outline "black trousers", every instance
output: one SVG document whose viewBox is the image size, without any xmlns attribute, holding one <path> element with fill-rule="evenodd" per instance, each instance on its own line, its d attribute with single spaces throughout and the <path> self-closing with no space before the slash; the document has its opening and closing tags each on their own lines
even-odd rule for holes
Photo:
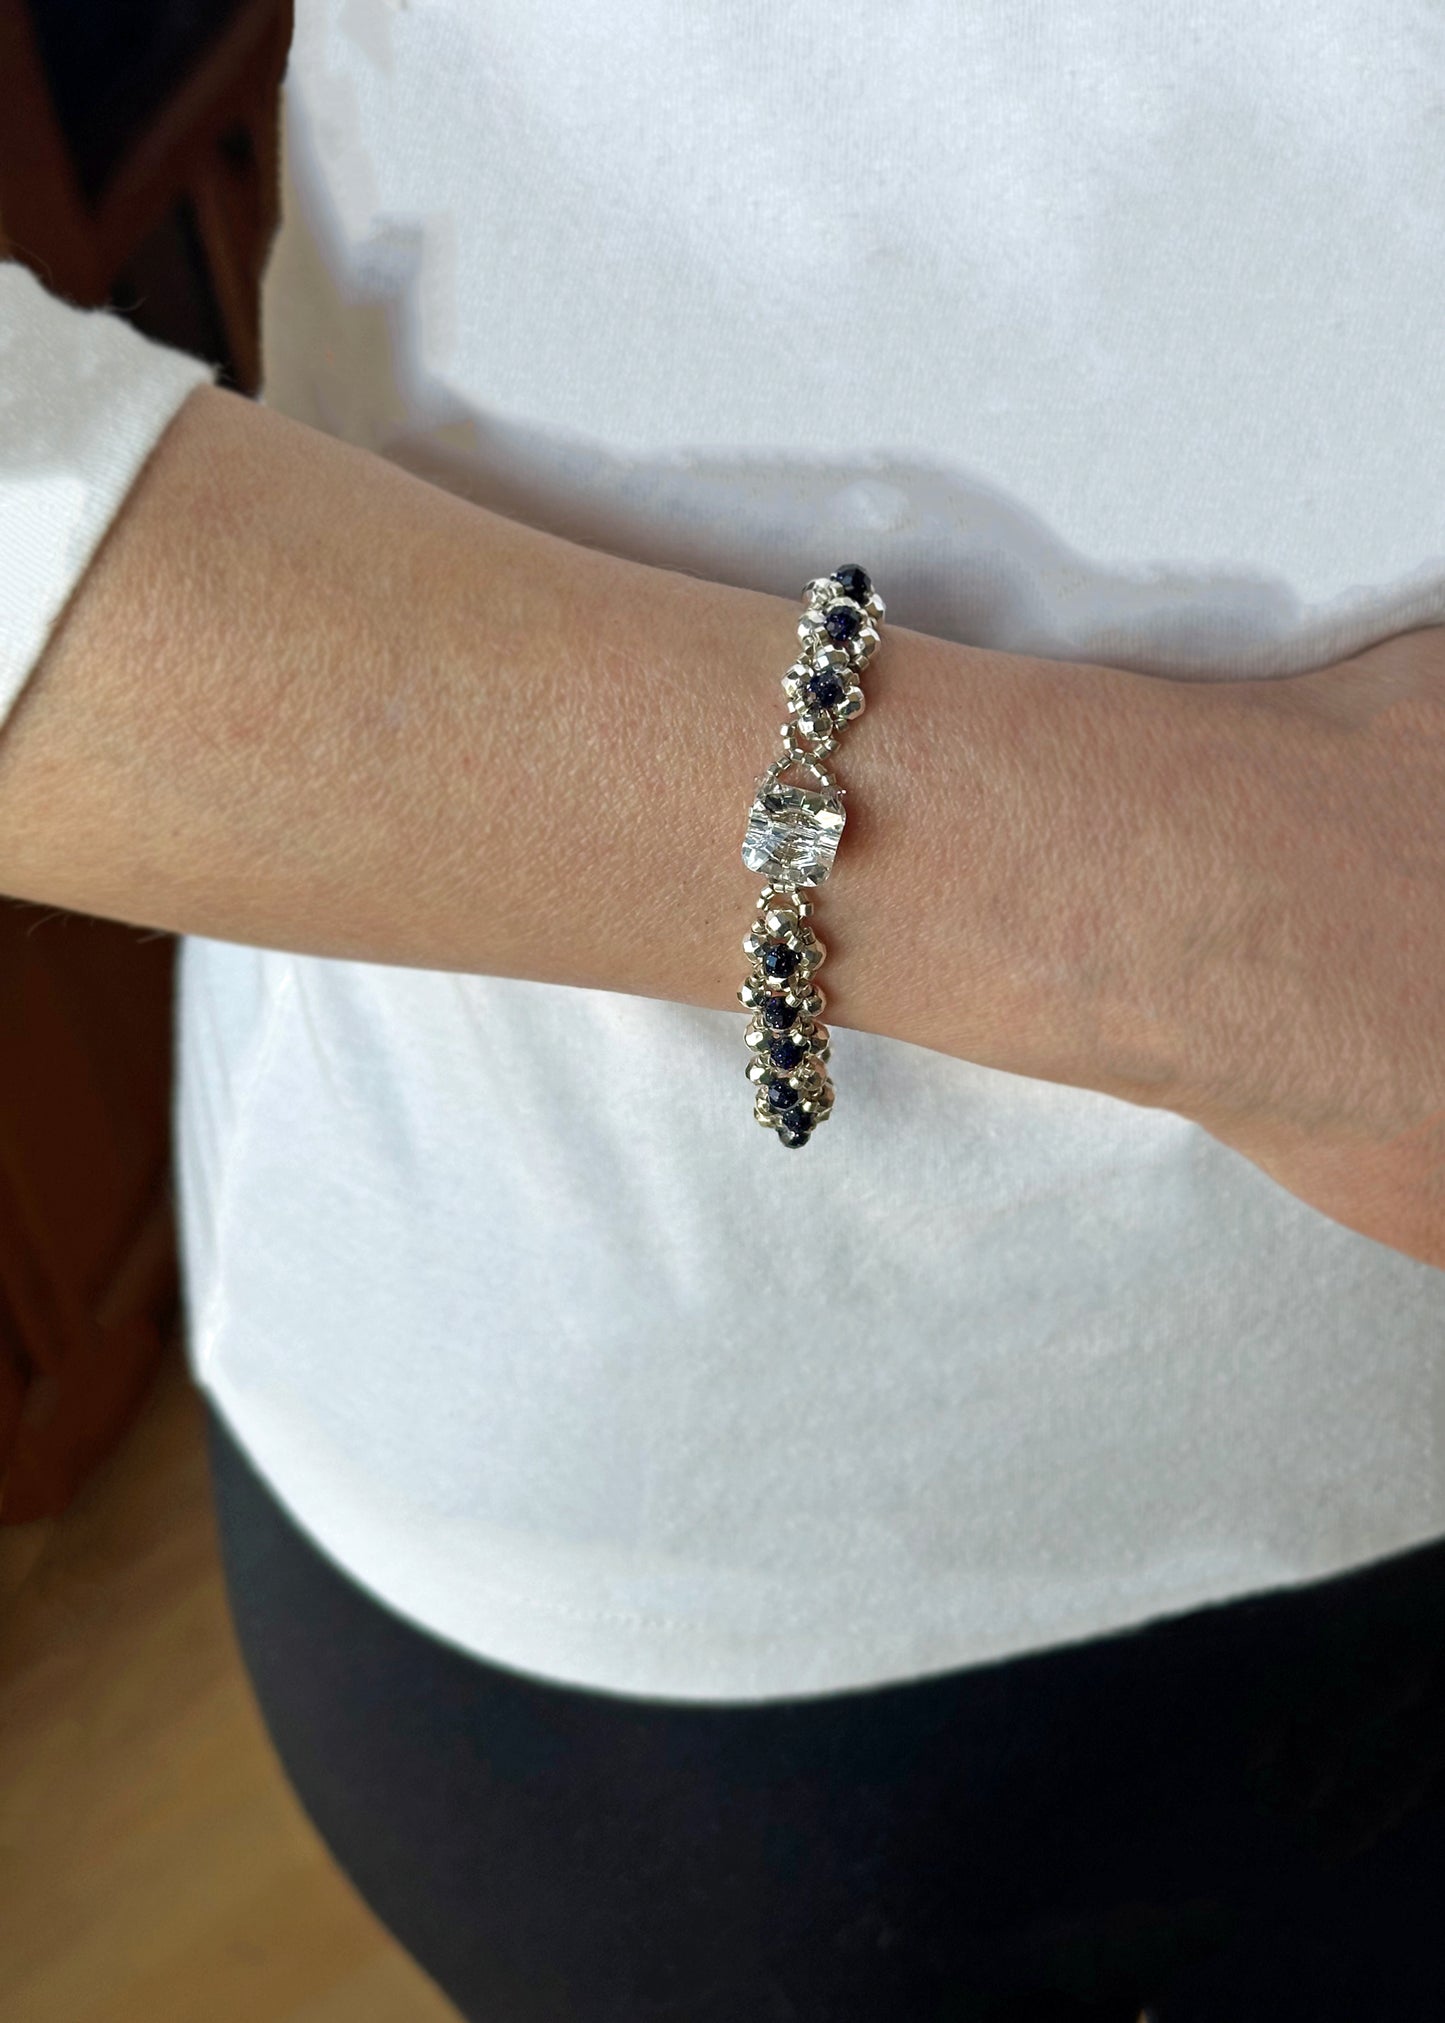
<svg viewBox="0 0 1445 2023">
<path fill-rule="evenodd" d="M 341 1867 L 400 1942 L 474 2023 L 1046 2023 L 1046 2019 L 1133 2023 L 1145 2006 L 1160 2023 L 1431 2023 L 1445 2002 L 1445 1544 L 1303 1590 L 1234 1603 L 1089 1644 L 901 1685 L 757 1705 L 641 1701 L 554 1685 L 470 1658 L 382 1608 L 312 1545 L 277 1504 L 212 1410 L 208 1437 L 234 1626 L 262 1712 L 290 1782 Z"/>
</svg>

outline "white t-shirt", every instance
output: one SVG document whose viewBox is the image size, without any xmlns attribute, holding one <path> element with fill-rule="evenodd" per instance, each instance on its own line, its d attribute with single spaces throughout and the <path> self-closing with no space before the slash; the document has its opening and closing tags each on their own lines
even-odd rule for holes
<svg viewBox="0 0 1445 2023">
<path fill-rule="evenodd" d="M 388 969 L 192 939 L 182 944 L 177 1125 L 192 1368 L 284 1503 L 333 1559 L 399 1614 L 518 1670 L 629 1695 L 744 1701 L 884 1683 L 1068 1641 L 1365 1563 L 1444 1532 L 1445 1275 L 1328 1221 L 1182 1118 L 837 1029 L 837 1113 L 804 1155 L 784 1158 L 754 1125 L 742 1075 L 741 1014 L 525 981 Z M 896 622 L 988 646 L 1207 679 L 1301 671 L 1445 616 L 1445 155 L 1440 118 L 1445 19 L 1406 0 L 988 6 L 533 0 L 302 0 L 286 90 L 285 215 L 265 283 L 266 401 L 510 514 L 614 551 L 785 594 L 846 559 L 870 568 Z M 117 415 L 109 383 L 9 405 L 93 513 L 117 429 L 141 445 L 181 394 L 175 358 L 116 326 L 116 365 L 154 391 Z M 12 687 L 87 553 L 72 524 L 4 561 Z M 97 322 L 6 275 L 0 329 L 37 380 Z M 661 923 L 690 906 L 690 850 L 737 854 L 750 781 L 740 782 L 738 833 L 686 838 L 650 897 Z M 0 514 L 33 511 L 20 452 L 0 486 Z M 602 781 L 578 786 L 582 818 L 607 823 Z M 756 885 L 738 861 L 738 940 Z M 589 877 L 585 854 L 538 879 Z M 827 904 L 847 910 L 842 860 Z"/>
</svg>

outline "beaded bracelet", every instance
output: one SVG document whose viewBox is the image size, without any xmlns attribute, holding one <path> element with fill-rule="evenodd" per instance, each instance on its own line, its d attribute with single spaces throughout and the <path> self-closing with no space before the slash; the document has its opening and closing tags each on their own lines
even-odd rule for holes
<svg viewBox="0 0 1445 2023">
<path fill-rule="evenodd" d="M 782 678 L 789 719 L 780 729 L 783 749 L 756 785 L 742 846 L 743 864 L 766 879 L 756 903 L 757 920 L 742 941 L 751 967 L 737 997 L 749 1011 L 747 1076 L 756 1086 L 754 1117 L 789 1147 L 804 1146 L 833 1107 L 833 1088 L 826 1070 L 831 1041 L 820 1016 L 826 1002 L 814 979 L 827 951 L 809 923 L 814 904 L 799 894 L 822 883 L 831 871 L 845 818 L 844 794 L 823 762 L 834 751 L 842 730 L 865 709 L 858 676 L 878 648 L 885 608 L 864 568 L 851 563 L 807 584 L 798 632 L 803 651 Z M 815 788 L 782 783 L 782 774 L 799 767 L 813 774 Z"/>
</svg>

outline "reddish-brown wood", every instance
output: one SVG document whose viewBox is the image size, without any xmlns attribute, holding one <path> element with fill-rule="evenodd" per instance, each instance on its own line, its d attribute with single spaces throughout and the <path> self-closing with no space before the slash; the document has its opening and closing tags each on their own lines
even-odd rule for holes
<svg viewBox="0 0 1445 2023">
<path fill-rule="evenodd" d="M 0 1513 L 11 1524 L 58 1512 L 124 1429 L 155 1369 L 176 1304 L 175 1242 L 170 1210 L 169 1115 L 172 944 L 119 925 L 10 903 L 0 913 L 0 1299 L 7 1315 L 10 1421 Z M 15 1372 L 24 1384 L 16 1409 Z"/>
<path fill-rule="evenodd" d="M 72 300 L 89 304 L 103 300 L 104 292 L 89 214 L 84 205 L 61 129 L 51 104 L 26 7 L 18 0 L 0 0 L 0 98 L 5 112 L 0 121 L 0 256 L 14 257 L 33 267 L 48 287 Z"/>
<path fill-rule="evenodd" d="M 0 1524 L 57 1514 L 125 1432 L 159 1363 L 178 1300 L 170 1153 L 173 944 L 164 936 L 0 899 Z M 259 284 L 279 210 L 277 130 L 280 82 L 291 37 L 292 0 L 244 0 L 112 171 L 94 208 L 85 203 L 47 87 L 24 0 L 0 0 L 0 254 L 27 263 L 51 290 L 85 306 L 105 304 L 141 244 L 182 204 L 194 220 L 227 357 L 216 362 L 243 393 L 260 386 Z"/>
<path fill-rule="evenodd" d="M 103 304 L 134 251 L 180 201 L 189 202 L 198 222 L 228 348 L 230 374 L 241 391 L 254 394 L 259 389 L 259 281 L 279 210 L 277 127 L 279 89 L 292 34 L 293 0 L 245 0 L 144 130 L 108 180 L 95 208 L 85 205 L 47 89 L 25 0 L 0 0 L 0 63 L 5 115 L 0 121 L 0 254 L 22 259 L 56 292 L 86 307 Z"/>
</svg>

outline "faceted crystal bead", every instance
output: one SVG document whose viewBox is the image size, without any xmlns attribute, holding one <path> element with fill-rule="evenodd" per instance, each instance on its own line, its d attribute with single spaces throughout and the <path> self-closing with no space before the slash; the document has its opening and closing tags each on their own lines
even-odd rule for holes
<svg viewBox="0 0 1445 2023">
<path fill-rule="evenodd" d="M 819 884 L 827 877 L 832 868 L 845 817 L 840 794 L 774 783 L 761 790 L 750 811 L 741 852 L 746 868 L 780 884 Z"/>
</svg>

